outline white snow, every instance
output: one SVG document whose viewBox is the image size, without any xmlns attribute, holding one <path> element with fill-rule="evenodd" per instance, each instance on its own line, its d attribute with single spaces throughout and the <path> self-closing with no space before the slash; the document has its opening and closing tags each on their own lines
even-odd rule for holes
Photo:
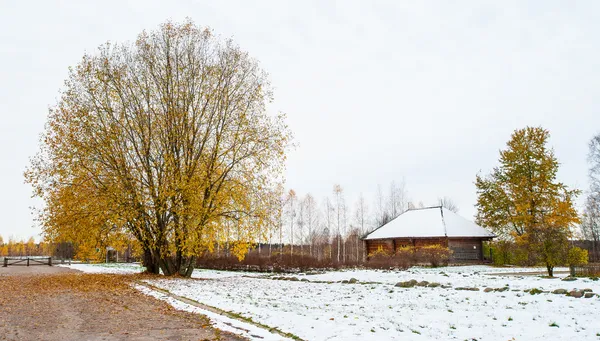
<svg viewBox="0 0 600 341">
<path fill-rule="evenodd" d="M 139 273 L 143 272 L 146 268 L 136 263 L 99 263 L 95 264 L 79 263 L 74 263 L 70 265 L 62 264 L 57 266 L 65 267 L 77 270 L 86 273 L 99 273 L 122 274 L 126 274 Z M 231 277 L 248 276 L 256 276 L 256 273 L 246 272 L 238 272 L 224 271 L 205 269 L 193 269 L 192 278 L 207 279 L 215 279 Z"/>
<path fill-rule="evenodd" d="M 61 264 L 56 266 L 69 268 L 77 270 L 86 273 L 99 273 L 122 274 L 130 274 L 143 272 L 145 269 L 144 267 L 136 263 L 101 263 L 97 264 L 75 263 L 70 264 L 72 265 Z"/>
<path fill-rule="evenodd" d="M 494 235 L 488 231 L 472 222 L 447 209 L 438 207 L 416 209 L 407 211 L 380 228 L 368 235 L 365 239 L 369 240 L 376 239 L 401 238 L 450 237 L 494 237 Z"/>
<path fill-rule="evenodd" d="M 187 298 L 250 318 L 254 321 L 294 334 L 306 340 L 488 340 L 494 341 L 519 340 L 600 340 L 600 324 L 597 317 L 600 306 L 600 298 L 576 298 L 548 293 L 532 295 L 521 290 L 535 288 L 546 291 L 557 289 L 588 288 L 600 294 L 600 281 L 581 279 L 570 282 L 527 275 L 506 275 L 512 273 L 543 271 L 543 268 L 497 268 L 485 266 L 466 266 L 438 268 L 412 268 L 406 271 L 349 270 L 328 272 L 315 275 L 295 275 L 300 279 L 307 279 L 314 282 L 271 280 L 260 274 L 205 270 L 195 271 L 193 277 L 206 279 L 163 279 L 149 280 L 150 284 Z M 429 288 L 425 287 L 403 288 L 394 287 L 395 283 L 411 279 L 448 284 L 453 288 Z M 315 283 L 314 281 L 337 281 L 355 278 L 362 282 L 377 282 L 372 284 Z M 485 287 L 499 288 L 507 285 L 510 291 L 483 293 Z M 478 287 L 481 291 L 457 291 L 455 287 Z M 169 301 L 173 306 L 181 303 Z"/>
<path fill-rule="evenodd" d="M 218 329 L 242 336 L 250 340 L 265 340 L 269 341 L 282 340 L 282 337 L 271 333 L 259 327 L 221 315 L 212 312 L 180 301 L 164 294 L 141 285 L 134 285 L 134 288 L 145 294 L 167 302 L 176 309 L 180 310 L 204 315 L 210 319 L 213 326 Z"/>
</svg>

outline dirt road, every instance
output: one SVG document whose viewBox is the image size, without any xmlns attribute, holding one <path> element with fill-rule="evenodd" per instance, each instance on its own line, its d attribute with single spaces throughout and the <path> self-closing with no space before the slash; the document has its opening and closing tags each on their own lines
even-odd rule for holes
<svg viewBox="0 0 600 341">
<path fill-rule="evenodd" d="M 146 341 L 155 340 L 241 340 L 240 338 L 213 329 L 205 318 L 198 315 L 174 310 L 168 304 L 144 295 L 131 288 L 128 284 L 132 277 L 119 275 L 83 274 L 66 268 L 42 266 L 30 267 L 12 267 L 4 268 L 0 267 L 0 340 L 46 340 L 50 341 L 69 340 L 105 340 L 109 341 L 124 340 Z"/>
</svg>

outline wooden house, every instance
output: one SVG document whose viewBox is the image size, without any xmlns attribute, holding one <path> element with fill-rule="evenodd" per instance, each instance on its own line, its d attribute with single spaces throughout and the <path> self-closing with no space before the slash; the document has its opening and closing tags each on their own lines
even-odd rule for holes
<svg viewBox="0 0 600 341">
<path fill-rule="evenodd" d="M 368 255 L 380 248 L 394 254 L 399 247 L 420 247 L 430 245 L 442 245 L 453 251 L 450 262 L 471 261 L 483 261 L 482 242 L 489 240 L 497 236 L 487 230 L 449 210 L 439 206 L 419 209 L 410 209 L 389 222 L 363 237 Z"/>
</svg>

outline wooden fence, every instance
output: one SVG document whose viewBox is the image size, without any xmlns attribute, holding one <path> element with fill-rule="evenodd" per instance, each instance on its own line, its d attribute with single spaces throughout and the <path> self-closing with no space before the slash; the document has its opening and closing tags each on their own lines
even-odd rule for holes
<svg viewBox="0 0 600 341">
<path fill-rule="evenodd" d="M 576 277 L 599 277 L 600 275 L 600 264 L 587 264 L 589 265 L 580 266 L 576 266 L 570 267 L 570 275 Z"/>
<path fill-rule="evenodd" d="M 28 266 L 43 265 L 52 266 L 52 257 L 35 257 L 15 258 L 5 257 L 3 263 L 3 267 L 14 266 Z"/>
</svg>

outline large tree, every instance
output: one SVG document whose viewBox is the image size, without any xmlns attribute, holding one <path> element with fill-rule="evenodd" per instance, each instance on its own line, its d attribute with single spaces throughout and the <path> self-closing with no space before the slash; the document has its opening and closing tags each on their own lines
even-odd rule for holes
<svg viewBox="0 0 600 341">
<path fill-rule="evenodd" d="M 570 228 L 580 220 L 572 202 L 580 191 L 570 189 L 556 179 L 559 165 L 552 149 L 547 146 L 550 133 L 541 127 L 528 127 L 514 131 L 505 149 L 500 152 L 499 166 L 494 168 L 491 174 L 485 177 L 478 175 L 476 179 L 477 195 L 477 223 L 492 230 L 500 236 L 512 238 L 526 246 L 531 255 L 535 255 L 537 259 L 547 265 L 550 276 L 554 266 L 564 253 L 556 250 L 564 250 L 568 245 L 567 241 L 570 236 Z"/>
<path fill-rule="evenodd" d="M 50 236 L 79 234 L 89 239 L 98 233 L 131 234 L 138 240 L 144 252 L 144 262 L 149 272 L 190 276 L 196 256 L 209 251 L 219 242 L 226 241 L 236 255 L 242 256 L 266 224 L 271 223 L 272 197 L 277 196 L 286 148 L 290 135 L 281 115 L 273 116 L 266 113 L 265 106 L 271 99 L 271 90 L 266 73 L 258 67 L 258 63 L 229 40 L 222 41 L 209 30 L 199 28 L 191 22 L 180 24 L 167 22 L 154 32 L 142 32 L 134 43 L 102 45 L 96 54 L 86 54 L 78 65 L 71 69 L 57 105 L 51 109 L 39 152 L 26 172 L 26 179 L 47 205 L 39 214 L 45 233 Z"/>
</svg>

